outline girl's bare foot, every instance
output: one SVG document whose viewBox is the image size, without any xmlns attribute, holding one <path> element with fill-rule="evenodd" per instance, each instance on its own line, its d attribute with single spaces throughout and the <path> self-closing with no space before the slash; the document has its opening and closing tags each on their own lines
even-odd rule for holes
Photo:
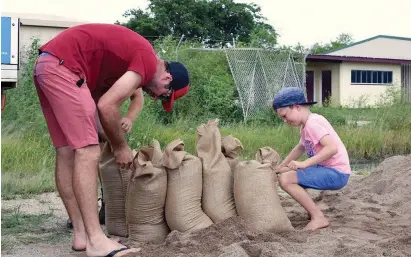
<svg viewBox="0 0 411 257">
<path fill-rule="evenodd" d="M 318 216 L 320 217 L 312 217 L 311 220 L 306 226 L 303 230 L 304 231 L 314 231 L 323 228 L 328 227 L 329 223 L 327 219 L 323 216 Z"/>
</svg>

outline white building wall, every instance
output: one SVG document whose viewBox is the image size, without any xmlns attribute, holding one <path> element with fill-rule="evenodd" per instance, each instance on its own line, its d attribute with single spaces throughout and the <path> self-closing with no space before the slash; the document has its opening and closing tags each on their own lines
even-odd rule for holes
<svg viewBox="0 0 411 257">
<path fill-rule="evenodd" d="M 375 58 L 401 59 L 411 60 L 411 40 L 406 40 L 390 38 L 385 38 L 381 37 L 355 45 L 329 53 L 327 55 L 348 56 Z"/>
<path fill-rule="evenodd" d="M 372 63 L 364 63 L 344 62 L 340 64 L 340 102 L 342 106 L 356 107 L 367 106 L 375 106 L 378 102 L 386 100 L 388 91 L 386 90 L 399 90 L 401 87 L 401 64 Z M 393 71 L 392 84 L 379 84 L 375 85 L 371 84 L 351 84 L 351 70 L 365 70 L 388 71 Z"/>
</svg>

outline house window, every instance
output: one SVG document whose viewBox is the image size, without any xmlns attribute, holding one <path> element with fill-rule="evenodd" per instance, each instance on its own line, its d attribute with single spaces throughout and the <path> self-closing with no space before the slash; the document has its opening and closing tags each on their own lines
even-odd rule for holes
<svg viewBox="0 0 411 257">
<path fill-rule="evenodd" d="M 391 84 L 392 82 L 392 71 L 384 71 L 364 70 L 351 70 L 351 84 Z"/>
</svg>

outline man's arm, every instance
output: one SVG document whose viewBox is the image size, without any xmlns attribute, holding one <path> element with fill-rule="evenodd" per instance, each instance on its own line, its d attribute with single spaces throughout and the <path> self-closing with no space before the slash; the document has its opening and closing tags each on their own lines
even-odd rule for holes
<svg viewBox="0 0 411 257">
<path fill-rule="evenodd" d="M 143 93 L 141 88 L 138 88 L 132 95 L 130 98 L 131 100 L 127 113 L 125 117 L 129 119 L 133 122 L 135 122 L 134 121 L 142 110 L 143 109 L 144 101 Z"/>
<path fill-rule="evenodd" d="M 128 133 L 131 131 L 134 120 L 135 120 L 141 111 L 143 107 L 144 101 L 142 90 L 141 88 L 140 88 L 135 91 L 131 97 L 130 96 L 131 101 L 128 108 L 127 114 L 121 120 L 121 125 L 124 132 Z"/>
<path fill-rule="evenodd" d="M 100 120 L 105 133 L 113 149 L 124 147 L 127 143 L 125 139 L 124 134 L 121 128 L 121 124 L 120 119 L 121 119 L 120 108 L 121 104 L 134 93 L 142 81 L 141 75 L 135 72 L 131 71 L 127 71 L 124 75 L 117 80 L 113 85 L 100 99 L 97 105 L 99 113 Z"/>
</svg>

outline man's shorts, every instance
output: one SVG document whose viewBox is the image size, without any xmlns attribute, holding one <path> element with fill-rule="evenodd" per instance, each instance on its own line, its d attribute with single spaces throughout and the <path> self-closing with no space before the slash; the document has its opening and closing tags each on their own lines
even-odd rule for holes
<svg viewBox="0 0 411 257">
<path fill-rule="evenodd" d="M 49 131 L 51 138 L 55 148 L 70 146 L 73 150 L 90 145 L 98 145 L 98 140 L 96 118 L 96 105 L 85 82 L 78 87 L 80 76 L 74 73 L 64 66 L 59 63 L 59 59 L 50 54 L 42 53 L 38 58 L 34 66 L 33 77 L 42 109 Z"/>
<path fill-rule="evenodd" d="M 297 172 L 298 183 L 301 187 L 314 189 L 321 190 L 337 190 L 343 188 L 347 183 L 351 174 L 347 174 L 337 171 L 339 170 L 318 165 L 314 165 L 303 169 L 298 169 Z"/>
</svg>

